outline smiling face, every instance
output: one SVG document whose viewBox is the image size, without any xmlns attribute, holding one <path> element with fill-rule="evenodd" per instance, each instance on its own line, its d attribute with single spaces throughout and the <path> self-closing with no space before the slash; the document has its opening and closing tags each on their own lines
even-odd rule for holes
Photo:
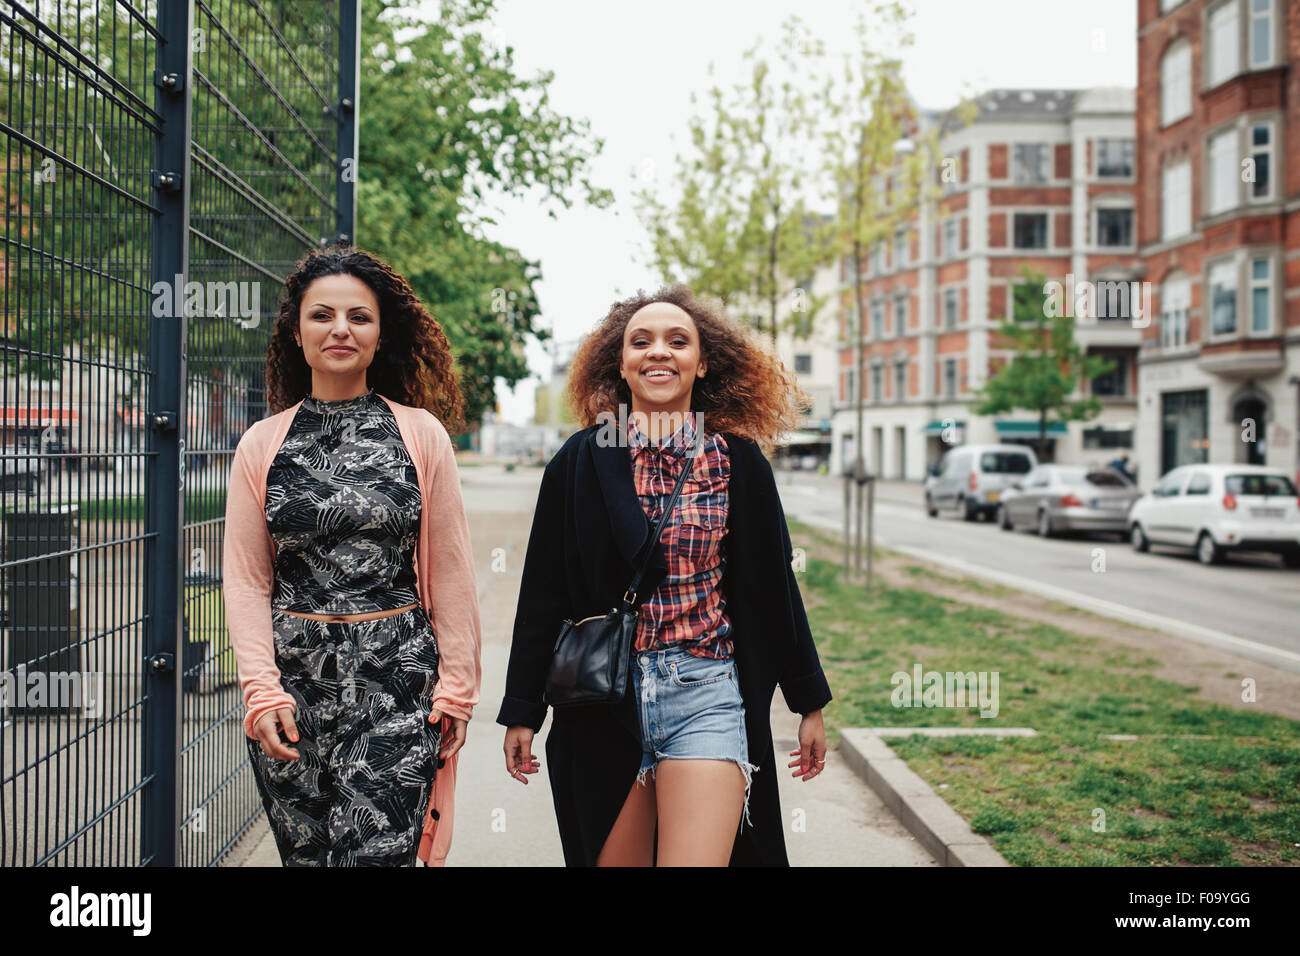
<svg viewBox="0 0 1300 956">
<path fill-rule="evenodd" d="M 642 307 L 630 319 L 624 332 L 620 374 L 627 382 L 632 395 L 633 411 L 656 411 L 688 413 L 695 381 L 706 373 L 706 364 L 702 357 L 698 330 L 692 317 L 678 306 L 665 302 L 655 302 Z"/>
<path fill-rule="evenodd" d="M 366 392 L 366 370 L 373 360 L 380 337 L 379 303 L 373 291 L 361 280 L 351 275 L 339 274 L 317 278 L 305 289 L 299 311 L 298 338 L 305 358 L 312 371 L 312 394 L 325 400 L 353 397 Z"/>
</svg>

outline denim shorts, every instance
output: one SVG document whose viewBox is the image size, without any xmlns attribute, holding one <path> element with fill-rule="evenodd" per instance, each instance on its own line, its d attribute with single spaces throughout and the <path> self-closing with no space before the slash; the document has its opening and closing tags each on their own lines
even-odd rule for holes
<svg viewBox="0 0 1300 956">
<path fill-rule="evenodd" d="M 749 823 L 748 804 L 753 771 L 759 768 L 749 762 L 744 706 L 734 658 L 717 659 L 697 657 L 682 647 L 634 652 L 633 676 L 637 699 L 643 754 L 638 780 L 644 786 L 646 774 L 654 772 L 660 759 L 696 758 L 729 760 L 738 763 L 745 777 L 744 822 Z"/>
</svg>

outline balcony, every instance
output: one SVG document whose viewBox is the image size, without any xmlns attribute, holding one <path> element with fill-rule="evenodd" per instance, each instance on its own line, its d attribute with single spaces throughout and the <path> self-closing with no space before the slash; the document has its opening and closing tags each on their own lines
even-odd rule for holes
<svg viewBox="0 0 1300 956">
<path fill-rule="evenodd" d="M 1250 378 L 1274 374 L 1283 370 L 1285 363 L 1281 337 L 1258 339 L 1242 339 L 1218 343 L 1202 345 L 1198 365 L 1201 370 L 1227 378 Z"/>
</svg>

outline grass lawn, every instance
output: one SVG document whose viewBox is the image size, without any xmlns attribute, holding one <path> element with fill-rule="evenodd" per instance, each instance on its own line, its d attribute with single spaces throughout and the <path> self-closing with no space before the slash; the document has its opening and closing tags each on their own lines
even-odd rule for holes
<svg viewBox="0 0 1300 956">
<path fill-rule="evenodd" d="M 1195 697 L 1196 688 L 1152 676 L 1161 661 L 1125 646 L 965 603 L 943 575 L 879 551 L 885 571 L 872 594 L 842 582 L 838 559 L 843 550 L 829 534 L 791 520 L 791 539 L 808 554 L 799 582 L 818 649 L 835 697 L 825 710 L 829 742 L 837 745 L 840 728 L 879 726 L 1026 726 L 1038 731 L 1032 738 L 890 738 L 890 747 L 1014 865 L 1296 865 L 1300 853 L 1300 723 L 1247 705 L 1226 707 Z M 918 661 L 924 671 L 999 672 L 999 711 L 995 718 L 980 718 L 978 708 L 894 707 L 892 673 L 909 672 Z M 1139 735 L 1132 741 L 1107 740 L 1107 734 Z"/>
</svg>

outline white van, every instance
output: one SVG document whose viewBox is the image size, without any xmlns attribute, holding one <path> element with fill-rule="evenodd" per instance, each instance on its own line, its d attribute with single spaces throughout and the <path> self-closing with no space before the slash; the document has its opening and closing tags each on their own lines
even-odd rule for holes
<svg viewBox="0 0 1300 956">
<path fill-rule="evenodd" d="M 925 510 L 930 517 L 936 517 L 941 509 L 951 511 L 970 521 L 983 514 L 991 518 L 996 511 L 1003 490 L 1031 472 L 1038 464 L 1034 452 L 1028 446 L 998 444 L 994 445 L 964 445 L 950 449 L 936 465 L 932 465 L 925 483 Z"/>
</svg>

